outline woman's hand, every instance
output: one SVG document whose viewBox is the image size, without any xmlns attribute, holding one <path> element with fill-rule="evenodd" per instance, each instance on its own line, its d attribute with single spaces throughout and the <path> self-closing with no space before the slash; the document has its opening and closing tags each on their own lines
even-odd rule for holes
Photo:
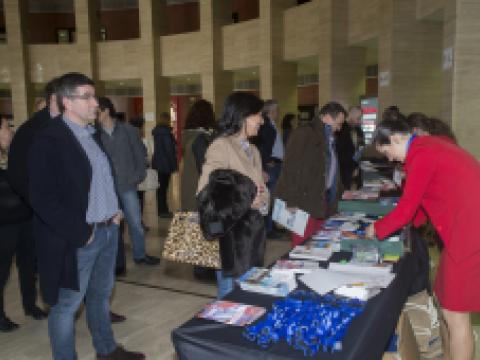
<svg viewBox="0 0 480 360">
<path fill-rule="evenodd" d="M 375 236 L 375 232 L 374 223 L 371 223 L 365 230 L 365 234 L 366 238 L 371 239 L 373 239 Z"/>
<path fill-rule="evenodd" d="M 11 141 L 13 137 L 13 132 L 10 128 L 8 122 L 5 118 L 1 118 L 0 121 L 0 150 L 3 151 L 8 151 Z"/>
<path fill-rule="evenodd" d="M 265 203 L 264 197 L 265 189 L 265 185 L 261 184 L 263 185 L 257 185 L 257 191 L 256 196 L 253 201 L 251 207 L 254 209 L 258 210 L 264 206 L 264 201 Z"/>
</svg>

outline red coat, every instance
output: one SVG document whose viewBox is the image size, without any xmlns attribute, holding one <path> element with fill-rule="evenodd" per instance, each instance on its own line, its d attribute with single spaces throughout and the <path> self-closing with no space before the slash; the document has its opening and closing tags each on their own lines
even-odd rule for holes
<svg viewBox="0 0 480 360">
<path fill-rule="evenodd" d="M 403 194 L 396 208 L 382 219 L 374 223 L 377 238 L 382 239 L 413 220 L 416 227 L 426 220 L 425 213 L 429 218 L 445 245 L 435 284 L 435 291 L 443 307 L 455 311 L 480 311 L 480 225 L 479 211 L 480 203 L 480 163 L 471 155 L 463 149 L 450 142 L 437 137 L 426 136 L 414 138 L 407 154 L 405 162 L 406 181 Z"/>
</svg>

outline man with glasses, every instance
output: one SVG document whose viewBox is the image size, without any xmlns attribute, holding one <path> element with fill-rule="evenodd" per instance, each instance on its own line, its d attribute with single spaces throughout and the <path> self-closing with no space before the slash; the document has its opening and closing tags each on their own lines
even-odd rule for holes
<svg viewBox="0 0 480 360">
<path fill-rule="evenodd" d="M 98 359 L 145 359 L 143 354 L 125 350 L 115 342 L 109 316 L 109 300 L 114 283 L 114 270 L 117 247 L 118 225 L 122 217 L 114 187 L 110 165 L 104 152 L 92 136 L 94 130 L 89 124 L 96 118 L 98 105 L 93 81 L 84 75 L 77 73 L 68 73 L 59 78 L 56 91 L 58 107 L 62 115 L 60 121 L 51 122 L 38 136 L 29 153 L 29 192 L 31 204 L 35 213 L 34 223 L 37 246 L 40 285 L 44 301 L 51 305 L 48 323 L 53 359 L 75 359 L 75 314 L 85 297 L 87 321 Z"/>
</svg>

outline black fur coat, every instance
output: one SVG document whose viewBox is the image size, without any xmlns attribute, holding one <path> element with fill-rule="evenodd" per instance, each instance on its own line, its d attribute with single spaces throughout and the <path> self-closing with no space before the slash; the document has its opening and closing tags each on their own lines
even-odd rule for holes
<svg viewBox="0 0 480 360">
<path fill-rule="evenodd" d="M 225 276 L 239 276 L 253 266 L 262 266 L 265 250 L 265 233 L 263 216 L 257 211 L 250 207 L 256 195 L 256 185 L 250 178 L 234 170 L 217 169 L 210 174 L 208 183 L 197 197 L 198 209 L 200 217 L 200 225 L 206 239 L 219 239 L 220 251 L 223 272 Z"/>
</svg>

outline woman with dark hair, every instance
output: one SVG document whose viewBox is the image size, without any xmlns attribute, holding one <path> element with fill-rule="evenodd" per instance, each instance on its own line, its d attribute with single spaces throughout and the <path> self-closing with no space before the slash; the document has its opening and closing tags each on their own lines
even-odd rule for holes
<svg viewBox="0 0 480 360">
<path fill-rule="evenodd" d="M 246 178 L 254 187 L 254 198 L 248 205 L 249 212 L 248 216 L 249 222 L 241 221 L 227 230 L 225 234 L 219 238 L 222 269 L 217 271 L 218 297 L 221 298 L 233 290 L 234 278 L 240 275 L 251 266 L 260 266 L 263 261 L 263 255 L 265 247 L 265 234 L 263 217 L 268 211 L 269 195 L 262 174 L 262 164 L 259 152 L 254 145 L 250 144 L 249 138 L 256 136 L 263 121 L 261 114 L 263 103 L 259 98 L 252 94 L 243 92 L 233 92 L 226 100 L 218 125 L 219 132 L 216 138 L 207 149 L 197 192 L 201 198 L 202 190 L 209 187 L 217 169 L 229 170 Z M 228 206 L 235 208 L 237 199 L 233 196 L 226 196 L 221 199 L 223 207 Z M 200 205 L 199 210 L 202 218 L 202 209 Z M 234 245 L 232 247 L 229 241 L 233 241 Z M 240 246 L 245 251 L 240 251 Z M 242 256 L 241 262 L 238 257 Z"/>
<path fill-rule="evenodd" d="M 200 99 L 192 105 L 186 117 L 184 129 L 182 133 L 182 160 L 180 166 L 180 175 L 181 209 L 184 211 L 197 211 L 196 192 L 198 181 L 204 161 L 206 151 L 212 140 L 213 132 L 215 125 L 214 113 L 212 104 L 208 100 Z M 215 277 L 214 272 L 210 269 L 198 266 L 194 266 L 194 276 L 199 279 L 210 279 Z"/>
<path fill-rule="evenodd" d="M 181 179 L 181 207 L 183 211 L 197 211 L 196 198 L 196 192 L 199 177 L 203 164 L 206 151 L 212 140 L 212 132 L 215 126 L 215 121 L 213 108 L 211 103 L 206 100 L 201 99 L 194 103 L 188 112 L 182 137 L 182 148 Z"/>
<path fill-rule="evenodd" d="M 413 112 L 407 117 L 406 121 L 416 135 L 423 136 L 431 135 L 432 136 L 440 136 L 447 140 L 451 141 L 456 143 L 456 139 L 450 126 L 441 120 L 436 118 L 428 118 L 425 114 L 417 112 Z"/>
<path fill-rule="evenodd" d="M 377 127 L 374 139 L 376 149 L 390 160 L 404 163 L 406 178 L 403 194 L 396 208 L 382 219 L 367 228 L 367 236 L 382 239 L 412 221 L 417 228 L 429 218 L 440 237 L 444 245 L 435 281 L 434 290 L 442 308 L 442 312 L 447 324 L 449 336 L 450 359 L 473 359 L 474 351 L 473 333 L 470 320 L 470 312 L 480 312 L 480 288 L 478 284 L 480 276 L 480 239 L 478 235 L 478 205 L 480 201 L 480 165 L 477 159 L 457 145 L 438 136 L 419 136 L 413 133 L 407 123 L 398 121 L 382 121 Z M 457 180 L 461 177 L 461 187 Z"/>
<path fill-rule="evenodd" d="M 292 113 L 287 113 L 282 120 L 282 126 L 283 144 L 286 146 L 289 137 L 291 132 L 293 129 L 293 125 L 292 123 L 296 116 Z"/>
</svg>

